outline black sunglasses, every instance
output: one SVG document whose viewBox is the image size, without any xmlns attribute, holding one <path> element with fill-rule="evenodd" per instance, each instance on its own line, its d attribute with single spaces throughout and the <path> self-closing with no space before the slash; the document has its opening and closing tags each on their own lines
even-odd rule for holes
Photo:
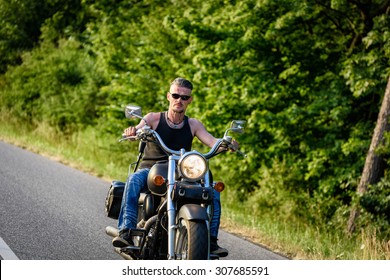
<svg viewBox="0 0 390 280">
<path fill-rule="evenodd" d="M 182 95 L 175 93 L 170 93 L 171 95 L 174 99 L 178 99 L 180 98 L 184 101 L 186 101 L 190 99 L 192 97 L 188 95 Z"/>
</svg>

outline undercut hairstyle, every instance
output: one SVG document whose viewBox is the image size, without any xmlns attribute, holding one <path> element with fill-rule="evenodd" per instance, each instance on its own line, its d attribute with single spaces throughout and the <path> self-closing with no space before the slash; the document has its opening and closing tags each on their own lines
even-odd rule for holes
<svg viewBox="0 0 390 280">
<path fill-rule="evenodd" d="M 181 87 L 187 88 L 191 90 L 193 89 L 193 86 L 191 82 L 186 79 L 182 78 L 181 79 L 180 77 L 175 79 L 171 82 L 171 86 L 174 85 Z"/>
</svg>

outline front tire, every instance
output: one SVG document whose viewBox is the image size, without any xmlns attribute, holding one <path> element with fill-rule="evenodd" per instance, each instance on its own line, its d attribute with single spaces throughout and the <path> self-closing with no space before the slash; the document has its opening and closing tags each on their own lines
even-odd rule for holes
<svg viewBox="0 0 390 280">
<path fill-rule="evenodd" d="M 176 248 L 175 253 L 177 258 L 183 260 L 208 260 L 208 232 L 206 222 L 203 220 L 189 220 L 181 219 L 180 222 L 177 234 L 176 244 Z"/>
</svg>

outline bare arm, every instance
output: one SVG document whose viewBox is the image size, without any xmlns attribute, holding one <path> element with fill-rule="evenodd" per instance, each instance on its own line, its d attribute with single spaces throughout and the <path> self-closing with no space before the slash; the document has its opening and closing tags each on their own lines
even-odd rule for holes
<svg viewBox="0 0 390 280">
<path fill-rule="evenodd" d="M 148 114 L 144 116 L 144 118 L 149 126 L 153 129 L 155 129 L 156 128 L 159 121 L 160 115 L 160 113 L 148 113 Z M 138 125 L 129 127 L 124 130 L 124 134 L 127 136 L 134 136 L 136 133 L 136 131 L 146 125 L 145 121 L 143 120 L 142 119 Z"/>
<path fill-rule="evenodd" d="M 195 138 L 196 136 L 201 142 L 209 147 L 214 147 L 212 146 L 216 143 L 217 139 L 209 133 L 201 122 L 195 119 L 191 119 L 189 120 L 191 129 Z"/>
<path fill-rule="evenodd" d="M 190 122 L 190 126 L 194 136 L 195 136 L 204 144 L 211 148 L 216 143 L 218 139 L 209 133 L 201 122 L 195 119 L 190 119 L 189 122 Z M 233 147 L 232 151 L 235 151 L 239 149 L 239 145 L 238 144 L 234 139 L 232 142 Z"/>
</svg>

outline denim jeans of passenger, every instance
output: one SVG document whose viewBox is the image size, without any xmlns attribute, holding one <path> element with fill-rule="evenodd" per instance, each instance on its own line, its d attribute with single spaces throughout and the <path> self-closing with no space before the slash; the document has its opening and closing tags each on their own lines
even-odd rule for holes
<svg viewBox="0 0 390 280">
<path fill-rule="evenodd" d="M 139 196 L 141 192 L 147 190 L 147 177 L 150 169 L 140 169 L 128 177 L 125 187 L 123 195 L 121 208 L 118 219 L 118 230 L 128 229 L 132 229 L 136 228 L 137 223 L 138 211 L 138 202 Z M 213 217 L 210 223 L 210 235 L 217 238 L 219 229 L 221 210 L 220 197 L 220 193 L 214 191 L 214 195 L 213 204 L 214 210 Z"/>
</svg>

